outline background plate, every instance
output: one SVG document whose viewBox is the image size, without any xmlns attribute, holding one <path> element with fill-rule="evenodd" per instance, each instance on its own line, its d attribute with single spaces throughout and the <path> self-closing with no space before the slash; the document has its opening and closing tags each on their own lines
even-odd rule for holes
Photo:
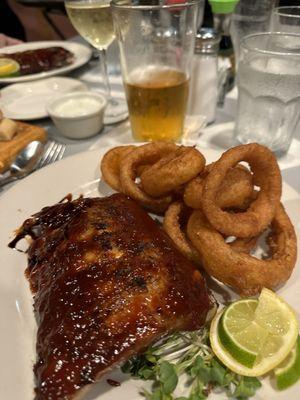
<svg viewBox="0 0 300 400">
<path fill-rule="evenodd" d="M 16 77 L 6 78 L 0 78 L 0 83 L 6 84 L 7 83 L 12 83 L 29 81 L 48 77 L 57 75 L 64 74 L 77 68 L 83 65 L 88 62 L 92 54 L 92 50 L 88 47 L 84 45 L 78 43 L 63 41 L 42 41 L 38 42 L 32 42 L 24 43 L 12 46 L 8 46 L 1 49 L 1 54 L 5 54 L 9 55 L 11 53 L 22 51 L 58 46 L 62 47 L 74 53 L 75 58 L 74 62 L 70 65 L 60 68 L 55 69 L 50 71 Z"/>
<path fill-rule="evenodd" d="M 12 239 L 14 230 L 20 226 L 25 219 L 42 208 L 57 202 L 70 192 L 77 196 L 82 193 L 88 196 L 105 196 L 111 194 L 112 190 L 99 179 L 99 163 L 102 156 L 109 148 L 103 148 L 100 150 L 90 151 L 70 157 L 42 169 L 33 174 L 14 186 L 0 197 L 0 219 L 1 223 L 0 236 L 0 305 L 1 309 L 0 328 L 0 347 L 1 361 L 0 376 L 1 398 L 8 400 L 33 400 L 33 374 L 32 367 L 35 357 L 35 334 L 36 330 L 32 307 L 32 298 L 24 273 L 27 263 L 27 257 L 22 253 L 9 249 L 6 244 Z M 130 379 L 116 370 L 106 376 L 123 382 L 120 387 L 114 388 L 107 384 L 105 377 L 97 384 L 93 385 L 91 390 L 83 400 L 137 400 L 142 399 L 138 389 L 144 382 Z M 299 299 L 300 287 L 299 260 L 290 281 L 278 291 L 295 309 L 299 318 L 300 306 Z M 299 242 L 300 232 L 299 212 L 300 208 L 300 195 L 288 186 L 283 185 L 283 202 L 295 226 Z M 269 400 L 299 399 L 300 383 L 286 391 L 276 392 L 271 386 L 268 377 L 254 399 Z M 219 152 L 207 149 L 203 151 L 208 163 L 217 159 Z M 225 395 L 210 394 L 209 400 L 226 399 Z"/>
<path fill-rule="evenodd" d="M 0 91 L 0 107 L 5 117 L 17 120 L 33 120 L 43 118 L 48 116 L 46 109 L 46 104 L 53 98 L 62 94 L 71 92 L 88 90 L 87 86 L 79 80 L 65 77 L 52 77 L 50 78 L 42 79 L 35 81 L 12 84 L 6 87 Z"/>
</svg>

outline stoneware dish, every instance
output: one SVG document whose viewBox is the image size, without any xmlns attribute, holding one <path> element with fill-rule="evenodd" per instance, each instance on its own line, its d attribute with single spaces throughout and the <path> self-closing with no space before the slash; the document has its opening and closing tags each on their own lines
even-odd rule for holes
<svg viewBox="0 0 300 400">
<path fill-rule="evenodd" d="M 86 91 L 87 92 L 75 92 L 60 96 L 51 102 L 47 104 L 47 111 L 61 134 L 66 137 L 73 139 L 84 139 L 95 135 L 102 129 L 104 113 L 107 103 L 105 97 L 100 94 Z"/>
</svg>

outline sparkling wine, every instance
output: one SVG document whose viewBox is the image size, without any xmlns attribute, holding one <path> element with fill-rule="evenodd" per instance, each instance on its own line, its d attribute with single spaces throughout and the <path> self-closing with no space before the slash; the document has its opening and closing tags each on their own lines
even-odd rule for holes
<svg viewBox="0 0 300 400">
<path fill-rule="evenodd" d="M 110 45 L 114 38 L 114 29 L 109 1 L 104 0 L 102 1 L 97 1 L 89 3 L 71 2 L 65 4 L 68 15 L 75 29 L 90 43 L 99 50 L 105 49 Z"/>
</svg>

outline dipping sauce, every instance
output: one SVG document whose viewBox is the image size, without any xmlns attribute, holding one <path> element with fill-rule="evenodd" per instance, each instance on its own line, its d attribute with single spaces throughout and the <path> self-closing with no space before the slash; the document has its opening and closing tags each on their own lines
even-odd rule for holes
<svg viewBox="0 0 300 400">
<path fill-rule="evenodd" d="M 65 117 L 76 117 L 88 115 L 97 112 L 103 105 L 96 99 L 88 96 L 86 97 L 74 98 L 70 98 L 58 103 L 53 109 L 54 112 L 60 116 Z"/>
</svg>

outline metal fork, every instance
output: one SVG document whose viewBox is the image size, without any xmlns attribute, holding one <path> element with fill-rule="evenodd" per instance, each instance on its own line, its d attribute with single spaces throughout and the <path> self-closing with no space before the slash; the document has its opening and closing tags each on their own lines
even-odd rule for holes
<svg viewBox="0 0 300 400">
<path fill-rule="evenodd" d="M 63 157 L 66 147 L 64 144 L 53 141 L 51 141 L 48 145 L 43 155 L 39 161 L 35 169 L 36 170 L 37 170 L 47 165 L 59 160 Z"/>
</svg>

